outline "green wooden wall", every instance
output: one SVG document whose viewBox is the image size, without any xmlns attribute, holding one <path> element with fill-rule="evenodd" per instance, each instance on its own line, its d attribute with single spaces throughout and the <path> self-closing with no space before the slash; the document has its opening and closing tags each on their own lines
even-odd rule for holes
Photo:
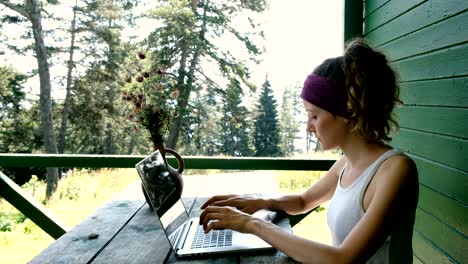
<svg viewBox="0 0 468 264">
<path fill-rule="evenodd" d="M 375 46 L 384 52 L 400 75 L 401 95 L 404 105 L 398 109 L 401 128 L 393 141 L 393 145 L 406 151 L 416 162 L 419 170 L 420 194 L 413 242 L 415 263 L 468 263 L 468 89 L 468 0 L 366 0 L 364 4 L 363 19 L 363 35 Z"/>
</svg>

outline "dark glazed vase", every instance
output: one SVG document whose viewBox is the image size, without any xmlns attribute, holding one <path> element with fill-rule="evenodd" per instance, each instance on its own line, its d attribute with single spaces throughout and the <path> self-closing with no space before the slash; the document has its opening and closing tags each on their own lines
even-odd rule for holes
<svg viewBox="0 0 468 264">
<path fill-rule="evenodd" d="M 169 175 L 169 179 L 165 179 L 170 181 L 170 186 L 175 187 L 175 191 L 168 192 L 167 197 L 164 197 L 163 202 L 154 209 L 149 197 L 153 197 L 161 195 L 166 195 L 165 192 L 170 190 L 162 189 L 161 193 L 156 193 L 149 195 L 148 194 L 143 186 L 142 187 L 143 192 L 145 199 L 149 206 L 151 210 L 157 209 L 158 215 L 164 214 L 181 196 L 183 189 L 183 179 L 182 174 L 185 167 L 184 162 L 180 155 L 174 150 L 169 148 L 166 148 L 163 143 L 154 146 L 155 150 L 159 152 L 164 160 L 165 168 Z M 178 163 L 178 168 L 174 168 L 167 162 L 166 158 L 166 154 L 169 154 L 175 157 Z M 159 187 L 164 189 L 164 186 Z M 156 190 L 160 190 L 157 187 Z"/>
</svg>

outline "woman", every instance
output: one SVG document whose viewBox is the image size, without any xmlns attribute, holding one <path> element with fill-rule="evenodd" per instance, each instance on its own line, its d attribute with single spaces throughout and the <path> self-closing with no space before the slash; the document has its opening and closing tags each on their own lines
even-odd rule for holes
<svg viewBox="0 0 468 264">
<path fill-rule="evenodd" d="M 418 197 L 418 183 L 416 166 L 412 160 L 399 151 L 387 145 L 392 126 L 399 126 L 392 115 L 393 108 L 399 101 L 398 96 L 399 92 L 394 71 L 390 68 L 384 55 L 373 49 L 362 39 L 356 39 L 348 45 L 343 56 L 326 60 L 305 80 L 301 95 L 305 109 L 308 115 L 307 130 L 315 135 L 324 150 L 339 148 L 344 154 L 319 181 L 302 194 L 290 195 L 272 199 L 230 195 L 212 197 L 202 207 L 200 222 L 208 233 L 212 229 L 228 228 L 241 232 L 255 234 L 292 258 L 303 263 L 412 263 L 412 236 L 415 213 Z M 305 239 L 286 232 L 272 224 L 252 217 L 250 214 L 262 209 L 281 210 L 291 214 L 298 214 L 306 212 L 331 199 L 327 214 L 327 220 L 332 234 L 333 242 L 331 246 Z"/>
</svg>

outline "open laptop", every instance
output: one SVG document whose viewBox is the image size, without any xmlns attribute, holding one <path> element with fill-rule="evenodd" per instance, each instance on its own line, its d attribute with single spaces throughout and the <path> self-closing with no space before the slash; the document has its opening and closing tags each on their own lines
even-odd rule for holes
<svg viewBox="0 0 468 264">
<path fill-rule="evenodd" d="M 135 165 L 139 174 L 152 206 L 163 229 L 168 240 L 172 246 L 176 256 L 183 257 L 208 254 L 241 252 L 259 250 L 272 250 L 273 248 L 267 243 L 255 235 L 242 233 L 227 229 L 217 230 L 213 230 L 206 234 L 204 233 L 203 228 L 199 223 L 199 218 L 190 218 L 187 209 L 181 199 L 179 190 L 176 185 L 172 180 L 165 163 L 159 151 L 156 151 Z M 269 211 L 262 210 L 254 215 L 268 221 L 274 219 L 276 213 Z M 277 225 L 289 227 L 289 221 L 284 225 L 284 220 L 288 221 L 286 216 L 282 218 L 283 223 Z"/>
</svg>

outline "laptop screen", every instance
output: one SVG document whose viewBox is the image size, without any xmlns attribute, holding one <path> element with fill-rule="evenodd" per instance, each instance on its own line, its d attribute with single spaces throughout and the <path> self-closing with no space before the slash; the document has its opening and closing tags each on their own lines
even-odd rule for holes
<svg viewBox="0 0 468 264">
<path fill-rule="evenodd" d="M 168 171 L 165 163 L 159 151 L 155 151 L 149 156 L 144 159 L 137 164 L 136 168 L 139 174 L 153 209 L 154 209 L 158 216 L 165 232 L 168 237 L 180 226 L 189 219 L 188 214 L 180 198 L 176 185 Z"/>
</svg>

